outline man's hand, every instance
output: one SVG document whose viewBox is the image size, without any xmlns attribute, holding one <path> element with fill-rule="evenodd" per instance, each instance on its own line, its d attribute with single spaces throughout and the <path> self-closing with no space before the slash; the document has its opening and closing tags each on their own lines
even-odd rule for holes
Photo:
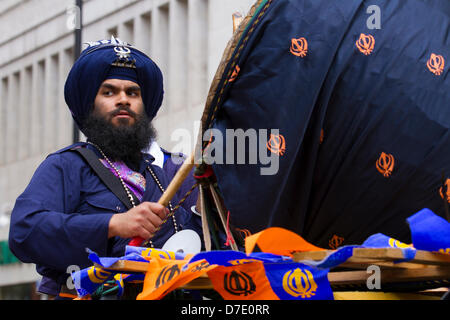
<svg viewBox="0 0 450 320">
<path fill-rule="evenodd" d="M 123 238 L 127 238 L 140 237 L 144 239 L 151 239 L 154 235 L 158 228 L 169 213 L 169 210 L 160 204 L 151 202 L 144 202 L 124 213 L 114 214 L 110 220 L 108 238 L 116 236 Z"/>
</svg>

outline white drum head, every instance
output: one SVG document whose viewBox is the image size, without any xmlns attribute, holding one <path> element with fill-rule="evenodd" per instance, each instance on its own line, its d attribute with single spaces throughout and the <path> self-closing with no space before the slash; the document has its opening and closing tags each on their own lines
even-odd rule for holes
<svg viewBox="0 0 450 320">
<path fill-rule="evenodd" d="M 200 237 L 196 232 L 192 230 L 187 229 L 176 233 L 168 239 L 162 248 L 164 250 L 174 252 L 178 252 L 188 254 L 195 254 L 201 252 L 201 241 Z"/>
</svg>

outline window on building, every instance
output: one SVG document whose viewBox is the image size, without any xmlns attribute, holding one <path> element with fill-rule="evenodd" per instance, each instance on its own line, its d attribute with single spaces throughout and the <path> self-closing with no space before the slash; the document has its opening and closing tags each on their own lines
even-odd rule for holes
<svg viewBox="0 0 450 320">
<path fill-rule="evenodd" d="M 45 111 L 45 100 L 46 98 L 45 81 L 46 64 L 45 60 L 40 60 L 37 65 L 36 94 L 37 128 L 38 126 L 38 139 L 37 143 L 38 147 L 38 152 L 43 152 L 46 150 L 45 135 L 46 130 L 45 130 L 47 123 L 47 115 Z"/>
<path fill-rule="evenodd" d="M 151 13 L 149 12 L 140 16 L 140 21 L 141 27 L 135 36 L 136 46 L 140 48 L 145 53 L 150 56 L 152 55 L 152 49 L 151 40 L 152 28 Z"/>
<path fill-rule="evenodd" d="M 0 105 L 0 133 L 2 137 L 7 137 L 7 102 L 9 98 L 9 82 L 8 77 L 4 77 L 1 82 L 1 90 L 2 102 Z M 6 162 L 6 139 L 2 138 L 0 141 L 0 165 L 4 165 Z"/>
<path fill-rule="evenodd" d="M 49 96 L 47 100 L 49 112 L 47 118 L 49 122 L 50 126 L 49 135 L 49 149 L 55 149 L 58 144 L 58 137 L 60 134 L 63 125 L 58 121 L 59 117 L 59 113 L 63 111 L 59 109 L 58 100 L 59 92 L 60 88 L 59 86 L 60 70 L 59 72 L 60 64 L 60 59 L 59 54 L 55 54 L 50 57 L 49 61 L 50 63 L 48 73 L 48 90 Z"/>
<path fill-rule="evenodd" d="M 32 87 L 33 67 L 29 66 L 25 68 L 24 75 L 22 90 L 23 105 L 24 111 L 22 117 L 22 121 L 25 125 L 21 126 L 22 138 L 20 143 L 23 147 L 21 154 L 20 153 L 21 158 L 26 158 L 30 156 L 31 128 L 30 124 L 31 122 L 31 113 L 32 103 L 31 99 L 32 95 Z"/>
<path fill-rule="evenodd" d="M 134 28 L 134 20 L 129 20 L 123 24 L 123 27 L 120 34 L 119 33 L 119 37 L 121 40 L 130 44 L 134 44 L 135 43 L 134 39 L 135 35 Z"/>
</svg>

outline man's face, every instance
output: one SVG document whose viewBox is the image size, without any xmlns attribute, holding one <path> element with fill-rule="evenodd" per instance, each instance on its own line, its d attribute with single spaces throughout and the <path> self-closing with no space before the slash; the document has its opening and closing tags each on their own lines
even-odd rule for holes
<svg viewBox="0 0 450 320">
<path fill-rule="evenodd" d="M 139 85 L 129 80 L 109 79 L 102 83 L 95 99 L 94 106 L 94 113 L 97 115 L 102 117 L 116 127 L 122 125 L 131 126 L 135 124 L 137 116 L 142 114 L 144 111 L 143 102 Z"/>
</svg>

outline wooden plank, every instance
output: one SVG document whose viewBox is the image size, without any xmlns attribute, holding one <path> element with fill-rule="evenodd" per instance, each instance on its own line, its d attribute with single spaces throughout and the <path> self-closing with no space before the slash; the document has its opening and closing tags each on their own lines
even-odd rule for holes
<svg viewBox="0 0 450 320">
<path fill-rule="evenodd" d="M 450 279 L 450 267 L 445 268 L 436 266 L 430 266 L 419 271 L 412 269 L 391 269 L 380 271 L 381 283 L 413 282 L 437 280 L 441 280 Z M 368 273 L 365 271 L 357 271 L 328 272 L 328 278 L 331 285 L 358 284 L 364 284 L 372 273 Z"/>
<path fill-rule="evenodd" d="M 336 251 L 332 250 L 326 250 L 324 251 L 317 251 L 301 252 L 297 252 L 293 253 L 293 260 L 297 262 L 299 262 L 303 260 L 309 260 L 318 261 L 322 260 L 332 253 Z"/>
<path fill-rule="evenodd" d="M 393 263 L 396 261 L 403 260 L 404 258 L 402 250 L 398 248 L 355 248 L 353 251 L 353 256 L 348 259 L 345 263 L 340 266 L 345 267 L 350 267 L 361 268 L 365 265 L 377 264 L 378 263 L 387 267 L 396 268 L 423 268 L 423 265 L 433 265 L 450 266 L 450 255 L 446 254 L 417 250 L 416 253 L 415 258 L 407 262 L 397 263 Z M 297 252 L 293 254 L 293 259 L 298 262 L 305 260 L 319 261 L 325 258 L 333 252 L 331 249 L 326 251 L 302 252 Z M 422 265 L 418 267 L 413 265 L 415 264 Z"/>
<path fill-rule="evenodd" d="M 195 279 L 194 279 L 189 283 L 185 284 L 182 288 L 188 290 L 209 290 L 213 289 L 213 287 L 211 281 L 206 273 L 199 277 Z"/>
<path fill-rule="evenodd" d="M 117 272 L 128 273 L 146 273 L 148 269 L 149 265 L 149 263 L 137 261 L 121 260 L 118 261 L 108 268 L 104 268 L 97 264 L 94 264 L 95 267 L 104 269 L 104 270 Z"/>
<path fill-rule="evenodd" d="M 404 258 L 402 250 L 397 248 L 356 248 L 353 253 L 355 258 L 366 258 L 370 259 L 377 258 L 385 260 L 403 260 Z M 414 259 L 407 262 L 411 263 L 415 263 L 431 265 L 444 265 L 450 266 L 450 255 L 441 253 L 424 251 L 422 250 L 417 250 Z"/>
<path fill-rule="evenodd" d="M 353 269 L 367 269 L 371 265 L 376 265 L 383 269 L 416 269 L 420 270 L 429 266 L 425 264 L 407 262 L 397 263 L 394 261 L 377 260 L 375 259 L 371 260 L 363 259 L 365 260 L 360 260 L 357 258 L 352 259 L 342 264 L 338 267 Z"/>
</svg>

